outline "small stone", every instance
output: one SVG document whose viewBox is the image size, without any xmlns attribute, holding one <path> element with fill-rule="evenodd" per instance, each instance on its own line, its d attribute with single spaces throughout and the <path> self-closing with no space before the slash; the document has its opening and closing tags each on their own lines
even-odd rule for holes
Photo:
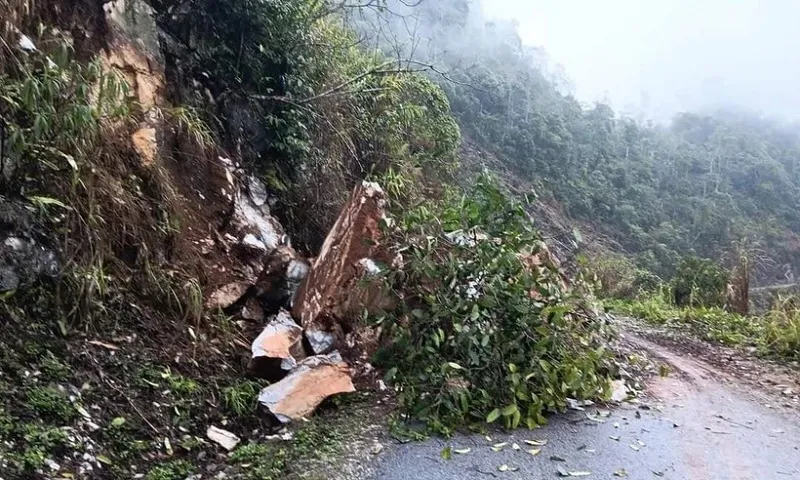
<svg viewBox="0 0 800 480">
<path fill-rule="evenodd" d="M 250 286 L 247 283 L 235 282 L 219 288 L 212 293 L 206 303 L 206 307 L 210 310 L 224 309 L 229 307 L 235 303 L 244 296 Z"/>
<path fill-rule="evenodd" d="M 305 335 L 314 354 L 319 355 L 325 354 L 333 350 L 336 343 L 336 335 L 332 333 L 321 330 L 315 330 L 307 329 Z"/>
<path fill-rule="evenodd" d="M 214 426 L 210 426 L 207 430 L 206 434 L 209 439 L 229 451 L 233 450 L 240 442 L 240 439 L 234 434 L 228 431 L 218 428 Z"/>
<path fill-rule="evenodd" d="M 284 359 L 293 358 L 293 353 L 297 353 L 297 349 L 302 339 L 302 328 L 296 324 L 289 314 L 284 311 L 282 311 L 272 319 L 253 343 L 251 349 L 253 358 L 264 357 L 271 358 Z"/>
<path fill-rule="evenodd" d="M 19 47 L 27 51 L 36 51 L 37 49 L 34 43 L 28 36 L 23 34 L 20 38 L 18 42 Z"/>
<path fill-rule="evenodd" d="M 263 252 L 267 252 L 267 246 L 253 234 L 246 234 L 242 241 L 242 244 L 254 250 L 257 250 Z"/>
<path fill-rule="evenodd" d="M 384 447 L 381 443 L 376 443 L 370 450 L 373 455 L 377 455 L 381 453 L 383 451 Z"/>
<path fill-rule="evenodd" d="M 268 196 L 266 187 L 262 181 L 255 177 L 251 176 L 248 179 L 248 191 L 250 198 L 256 206 L 262 206 L 267 202 Z"/>
<path fill-rule="evenodd" d="M 611 401 L 615 402 L 620 403 L 624 401 L 628 398 L 628 390 L 623 380 L 615 380 L 611 382 L 612 390 Z"/>
</svg>

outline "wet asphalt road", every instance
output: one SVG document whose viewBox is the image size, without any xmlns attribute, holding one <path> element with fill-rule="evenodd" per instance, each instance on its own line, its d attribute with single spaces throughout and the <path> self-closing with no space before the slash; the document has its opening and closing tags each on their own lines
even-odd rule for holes
<svg viewBox="0 0 800 480">
<path fill-rule="evenodd" d="M 389 446 L 376 468 L 375 480 L 443 480 L 488 479 L 529 480 L 561 478 L 564 473 L 590 472 L 590 475 L 575 478 L 606 479 L 757 480 L 800 479 L 800 420 L 796 415 L 770 408 L 756 395 L 752 395 L 733 378 L 696 359 L 680 356 L 664 348 L 640 339 L 635 339 L 641 346 L 672 365 L 674 373 L 665 378 L 656 378 L 649 386 L 648 396 L 638 404 L 627 403 L 609 410 L 606 417 L 596 414 L 603 407 L 592 407 L 553 418 L 549 426 L 533 431 L 523 429 L 513 432 L 491 434 L 491 443 L 483 435 L 457 436 L 449 440 L 432 439 L 425 442 Z M 538 456 L 533 456 L 525 451 L 536 447 L 525 444 L 524 440 L 548 440 Z M 450 460 L 441 459 L 441 452 L 447 445 L 454 449 L 470 448 L 471 452 L 461 455 L 454 452 Z M 500 452 L 493 451 L 490 446 L 503 442 L 509 442 Z M 512 443 L 518 443 L 520 450 L 513 450 Z"/>
</svg>

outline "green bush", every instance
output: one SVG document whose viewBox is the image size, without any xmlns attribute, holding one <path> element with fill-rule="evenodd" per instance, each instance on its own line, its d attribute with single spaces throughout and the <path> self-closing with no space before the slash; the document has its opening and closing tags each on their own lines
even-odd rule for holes
<svg viewBox="0 0 800 480">
<path fill-rule="evenodd" d="M 564 409 L 567 397 L 582 398 L 601 397 L 606 393 L 609 355 L 602 341 L 605 333 L 603 326 L 579 307 L 556 267 L 548 259 L 546 248 L 520 204 L 508 200 L 491 177 L 483 176 L 467 194 L 450 193 L 439 203 L 409 210 L 398 224 L 395 241 L 403 251 L 405 266 L 389 275 L 390 284 L 402 290 L 403 306 L 382 320 L 392 340 L 379 355 L 378 361 L 392 367 L 386 377 L 401 387 L 400 400 L 413 416 L 426 422 L 431 429 L 447 435 L 460 426 L 501 419 L 508 428 L 523 424 L 532 428 L 545 422 L 545 411 Z M 539 263 L 538 267 L 526 267 L 526 259 L 539 255 Z"/>
<path fill-rule="evenodd" d="M 724 305 L 726 296 L 726 289 L 729 279 L 728 273 L 718 264 L 711 260 L 694 257 L 688 257 L 682 261 L 672 282 L 673 295 L 675 304 L 679 306 L 700 306 L 711 307 Z"/>
<path fill-rule="evenodd" d="M 763 353 L 770 355 L 792 359 L 800 360 L 800 309 L 796 304 L 796 298 L 780 299 L 764 317 L 764 330 L 762 344 Z"/>
</svg>

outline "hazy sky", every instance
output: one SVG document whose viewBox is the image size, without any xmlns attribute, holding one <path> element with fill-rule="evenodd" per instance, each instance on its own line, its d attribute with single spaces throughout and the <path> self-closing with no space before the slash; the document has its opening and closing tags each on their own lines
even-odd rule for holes
<svg viewBox="0 0 800 480">
<path fill-rule="evenodd" d="M 588 102 L 608 98 L 618 111 L 644 110 L 650 116 L 662 118 L 675 112 L 732 104 L 794 119 L 800 118 L 800 0 L 482 0 L 486 14 L 498 18 L 517 19 L 524 43 L 543 47 L 557 63 L 562 64 L 573 83 L 579 99 Z"/>
</svg>

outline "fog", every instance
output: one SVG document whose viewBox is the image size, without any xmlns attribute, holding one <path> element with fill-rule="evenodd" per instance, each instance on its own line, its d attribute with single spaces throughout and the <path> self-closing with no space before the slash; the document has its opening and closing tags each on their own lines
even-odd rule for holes
<svg viewBox="0 0 800 480">
<path fill-rule="evenodd" d="M 577 98 L 584 102 L 607 101 L 618 111 L 663 121 L 676 112 L 733 106 L 791 119 L 800 119 L 800 2 L 793 0 L 679 0 L 653 1 L 628 0 L 481 0 L 485 15 L 494 19 L 515 20 L 524 43 L 545 49 L 554 61 L 562 65 Z"/>
</svg>

